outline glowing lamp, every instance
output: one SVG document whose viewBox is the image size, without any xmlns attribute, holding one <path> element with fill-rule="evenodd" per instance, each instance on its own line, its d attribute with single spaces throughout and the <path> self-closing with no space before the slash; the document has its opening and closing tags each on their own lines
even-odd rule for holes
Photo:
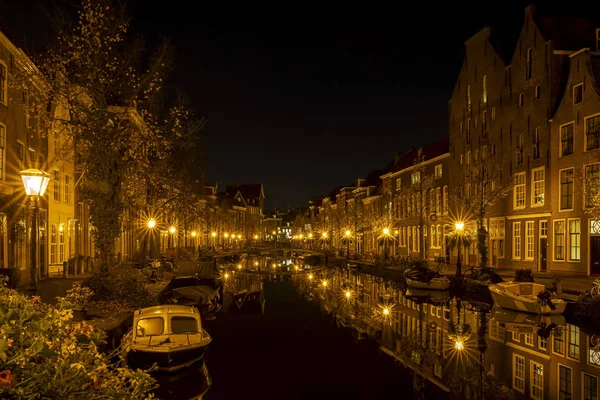
<svg viewBox="0 0 600 400">
<path fill-rule="evenodd" d="M 456 341 L 454 345 L 455 349 L 460 351 L 464 349 L 464 343 L 461 341 Z"/>
<path fill-rule="evenodd" d="M 464 222 L 456 222 L 455 225 L 456 230 L 461 231 L 465 230 L 464 229 L 464 224 L 465 226 Z"/>
<path fill-rule="evenodd" d="M 388 309 L 387 307 L 383 309 L 383 314 L 387 316 L 387 314 L 388 316 L 390 312 L 389 307 Z"/>
<path fill-rule="evenodd" d="M 345 236 L 348 237 L 351 235 L 351 232 L 348 230 L 345 231 Z"/>
<path fill-rule="evenodd" d="M 212 237 L 216 237 L 217 235 L 217 233 L 216 232 L 212 232 L 211 235 Z"/>
<path fill-rule="evenodd" d="M 197 233 L 196 231 L 192 231 L 191 234 L 192 237 L 196 237 Z"/>
<path fill-rule="evenodd" d="M 150 218 L 147 222 L 147 227 L 151 229 L 155 228 L 156 226 L 156 220 L 154 218 Z"/>
<path fill-rule="evenodd" d="M 172 225 L 169 229 L 169 231 L 172 235 L 173 234 L 176 232 L 176 228 L 173 226 Z"/>
<path fill-rule="evenodd" d="M 384 228 L 383 231 L 383 232 L 385 235 L 389 235 L 390 232 L 388 228 Z"/>
<path fill-rule="evenodd" d="M 346 291 L 345 293 L 345 297 L 348 298 L 352 297 L 351 296 L 351 292 L 350 291 Z"/>
<path fill-rule="evenodd" d="M 24 186 L 27 196 L 43 196 L 46 189 L 48 185 L 51 175 L 40 169 L 35 169 L 30 169 L 24 170 L 20 172 L 20 173 Z"/>
</svg>

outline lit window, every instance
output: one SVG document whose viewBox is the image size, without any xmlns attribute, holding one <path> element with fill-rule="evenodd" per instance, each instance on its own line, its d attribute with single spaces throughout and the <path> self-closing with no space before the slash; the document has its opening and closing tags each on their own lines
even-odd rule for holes
<svg viewBox="0 0 600 400">
<path fill-rule="evenodd" d="M 525 207 L 525 188 L 526 184 L 525 179 L 525 172 L 520 172 L 515 175 L 514 194 L 514 209 L 519 209 Z"/>
<path fill-rule="evenodd" d="M 580 220 L 569 220 L 569 259 L 572 261 L 580 261 L 580 248 L 581 244 L 580 243 L 581 229 Z"/>
<path fill-rule="evenodd" d="M 513 236 L 512 240 L 513 244 L 512 253 L 512 258 L 515 259 L 521 259 L 521 222 L 513 222 Z"/>
<path fill-rule="evenodd" d="M 568 210 L 573 208 L 573 193 L 574 177 L 574 173 L 573 169 L 568 169 L 560 171 L 560 205 L 559 203 L 560 210 Z"/>
<path fill-rule="evenodd" d="M 554 260 L 564 260 L 565 258 L 564 252 L 565 246 L 565 221 L 554 221 Z"/>
<path fill-rule="evenodd" d="M 538 206 L 544 204 L 545 196 L 545 171 L 544 167 L 543 167 L 532 170 L 532 206 Z"/>
<path fill-rule="evenodd" d="M 584 180 L 585 187 L 586 207 L 591 207 L 597 202 L 596 199 L 600 190 L 600 164 L 593 164 L 585 167 L 585 182 Z"/>
<path fill-rule="evenodd" d="M 525 259 L 530 260 L 534 260 L 534 241 L 535 237 L 534 230 L 534 225 L 535 227 L 534 221 L 527 221 L 525 226 L 526 242 L 526 246 Z M 531 347 L 533 344 L 533 337 L 531 340 Z"/>
<path fill-rule="evenodd" d="M 542 365 L 532 361 L 531 364 L 531 385 L 530 390 L 531 398 L 537 400 L 542 400 L 543 396 L 544 380 L 543 367 Z"/>
<path fill-rule="evenodd" d="M 468 85 L 467 88 L 467 100 L 466 98 L 467 106 L 467 111 L 470 111 L 471 109 L 471 96 L 470 85 Z"/>
<path fill-rule="evenodd" d="M 483 76 L 482 87 L 483 87 L 482 92 L 482 103 L 487 103 L 487 76 L 485 75 Z"/>
<path fill-rule="evenodd" d="M 442 176 L 442 164 L 439 164 L 435 166 L 434 174 L 435 178 L 441 178 Z"/>
<path fill-rule="evenodd" d="M 524 357 L 514 354 L 513 357 L 513 389 L 514 389 L 520 392 L 524 392 L 525 384 L 525 361 Z"/>
</svg>

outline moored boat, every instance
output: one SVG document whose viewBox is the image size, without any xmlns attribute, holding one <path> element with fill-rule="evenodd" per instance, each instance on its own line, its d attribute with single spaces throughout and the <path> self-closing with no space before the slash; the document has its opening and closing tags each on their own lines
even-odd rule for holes
<svg viewBox="0 0 600 400">
<path fill-rule="evenodd" d="M 128 362 L 133 366 L 140 368 L 147 369 L 156 364 L 160 371 L 172 372 L 189 366 L 202 360 L 206 349 L 212 340 L 209 334 L 203 329 L 199 312 L 195 307 L 176 305 L 162 305 L 140 309 L 134 313 L 133 328 L 125 335 L 123 340 L 130 349 L 128 353 Z"/>
<path fill-rule="evenodd" d="M 446 290 L 450 288 L 451 283 L 450 279 L 422 265 L 416 265 L 404 271 L 404 275 L 408 286 L 419 289 L 434 290 Z"/>
<path fill-rule="evenodd" d="M 531 282 L 505 282 L 491 285 L 490 284 L 489 289 L 495 304 L 502 308 L 522 312 L 534 314 L 562 314 L 565 310 L 567 303 L 563 300 L 555 297 L 548 291 L 544 285 Z"/>
<path fill-rule="evenodd" d="M 520 312 L 501 308 L 496 306 L 492 310 L 491 315 L 491 319 L 503 325 L 507 331 L 523 334 L 526 333 L 537 333 L 549 337 L 544 333 L 548 333 L 556 327 L 566 325 L 566 320 L 562 315 L 552 314 L 533 314 Z"/>
</svg>

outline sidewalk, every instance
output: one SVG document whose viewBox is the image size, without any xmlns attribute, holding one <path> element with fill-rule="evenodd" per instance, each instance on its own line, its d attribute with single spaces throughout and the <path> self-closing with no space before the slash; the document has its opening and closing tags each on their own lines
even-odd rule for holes
<svg viewBox="0 0 600 400">
<path fill-rule="evenodd" d="M 56 297 L 65 297 L 67 290 L 71 289 L 75 283 L 82 282 L 94 275 L 90 272 L 85 274 L 77 275 L 66 278 L 61 277 L 44 279 L 38 282 L 39 295 L 42 302 L 54 305 L 57 303 Z M 23 293 L 26 293 L 27 284 L 20 286 L 19 291 Z"/>
</svg>

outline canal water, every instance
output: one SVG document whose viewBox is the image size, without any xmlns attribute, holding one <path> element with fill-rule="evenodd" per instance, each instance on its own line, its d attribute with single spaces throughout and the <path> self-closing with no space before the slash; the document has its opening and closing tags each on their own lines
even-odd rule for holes
<svg viewBox="0 0 600 400">
<path fill-rule="evenodd" d="M 264 267 L 260 273 L 251 267 L 256 261 L 242 265 L 232 264 L 220 271 L 225 281 L 224 304 L 215 319 L 203 322 L 213 339 L 204 366 L 189 369 L 184 374 L 158 376 L 160 387 L 155 394 L 161 399 L 305 399 L 309 398 L 380 399 L 394 397 L 409 399 L 435 398 L 508 399 L 516 398 L 553 399 L 557 398 L 598 399 L 600 372 L 600 331 L 578 321 L 568 321 L 563 317 L 540 317 L 497 309 L 491 303 L 491 298 L 480 290 L 459 293 L 414 291 L 406 288 L 402 283 L 347 269 L 313 269 L 284 262 L 272 270 Z"/>
</svg>

